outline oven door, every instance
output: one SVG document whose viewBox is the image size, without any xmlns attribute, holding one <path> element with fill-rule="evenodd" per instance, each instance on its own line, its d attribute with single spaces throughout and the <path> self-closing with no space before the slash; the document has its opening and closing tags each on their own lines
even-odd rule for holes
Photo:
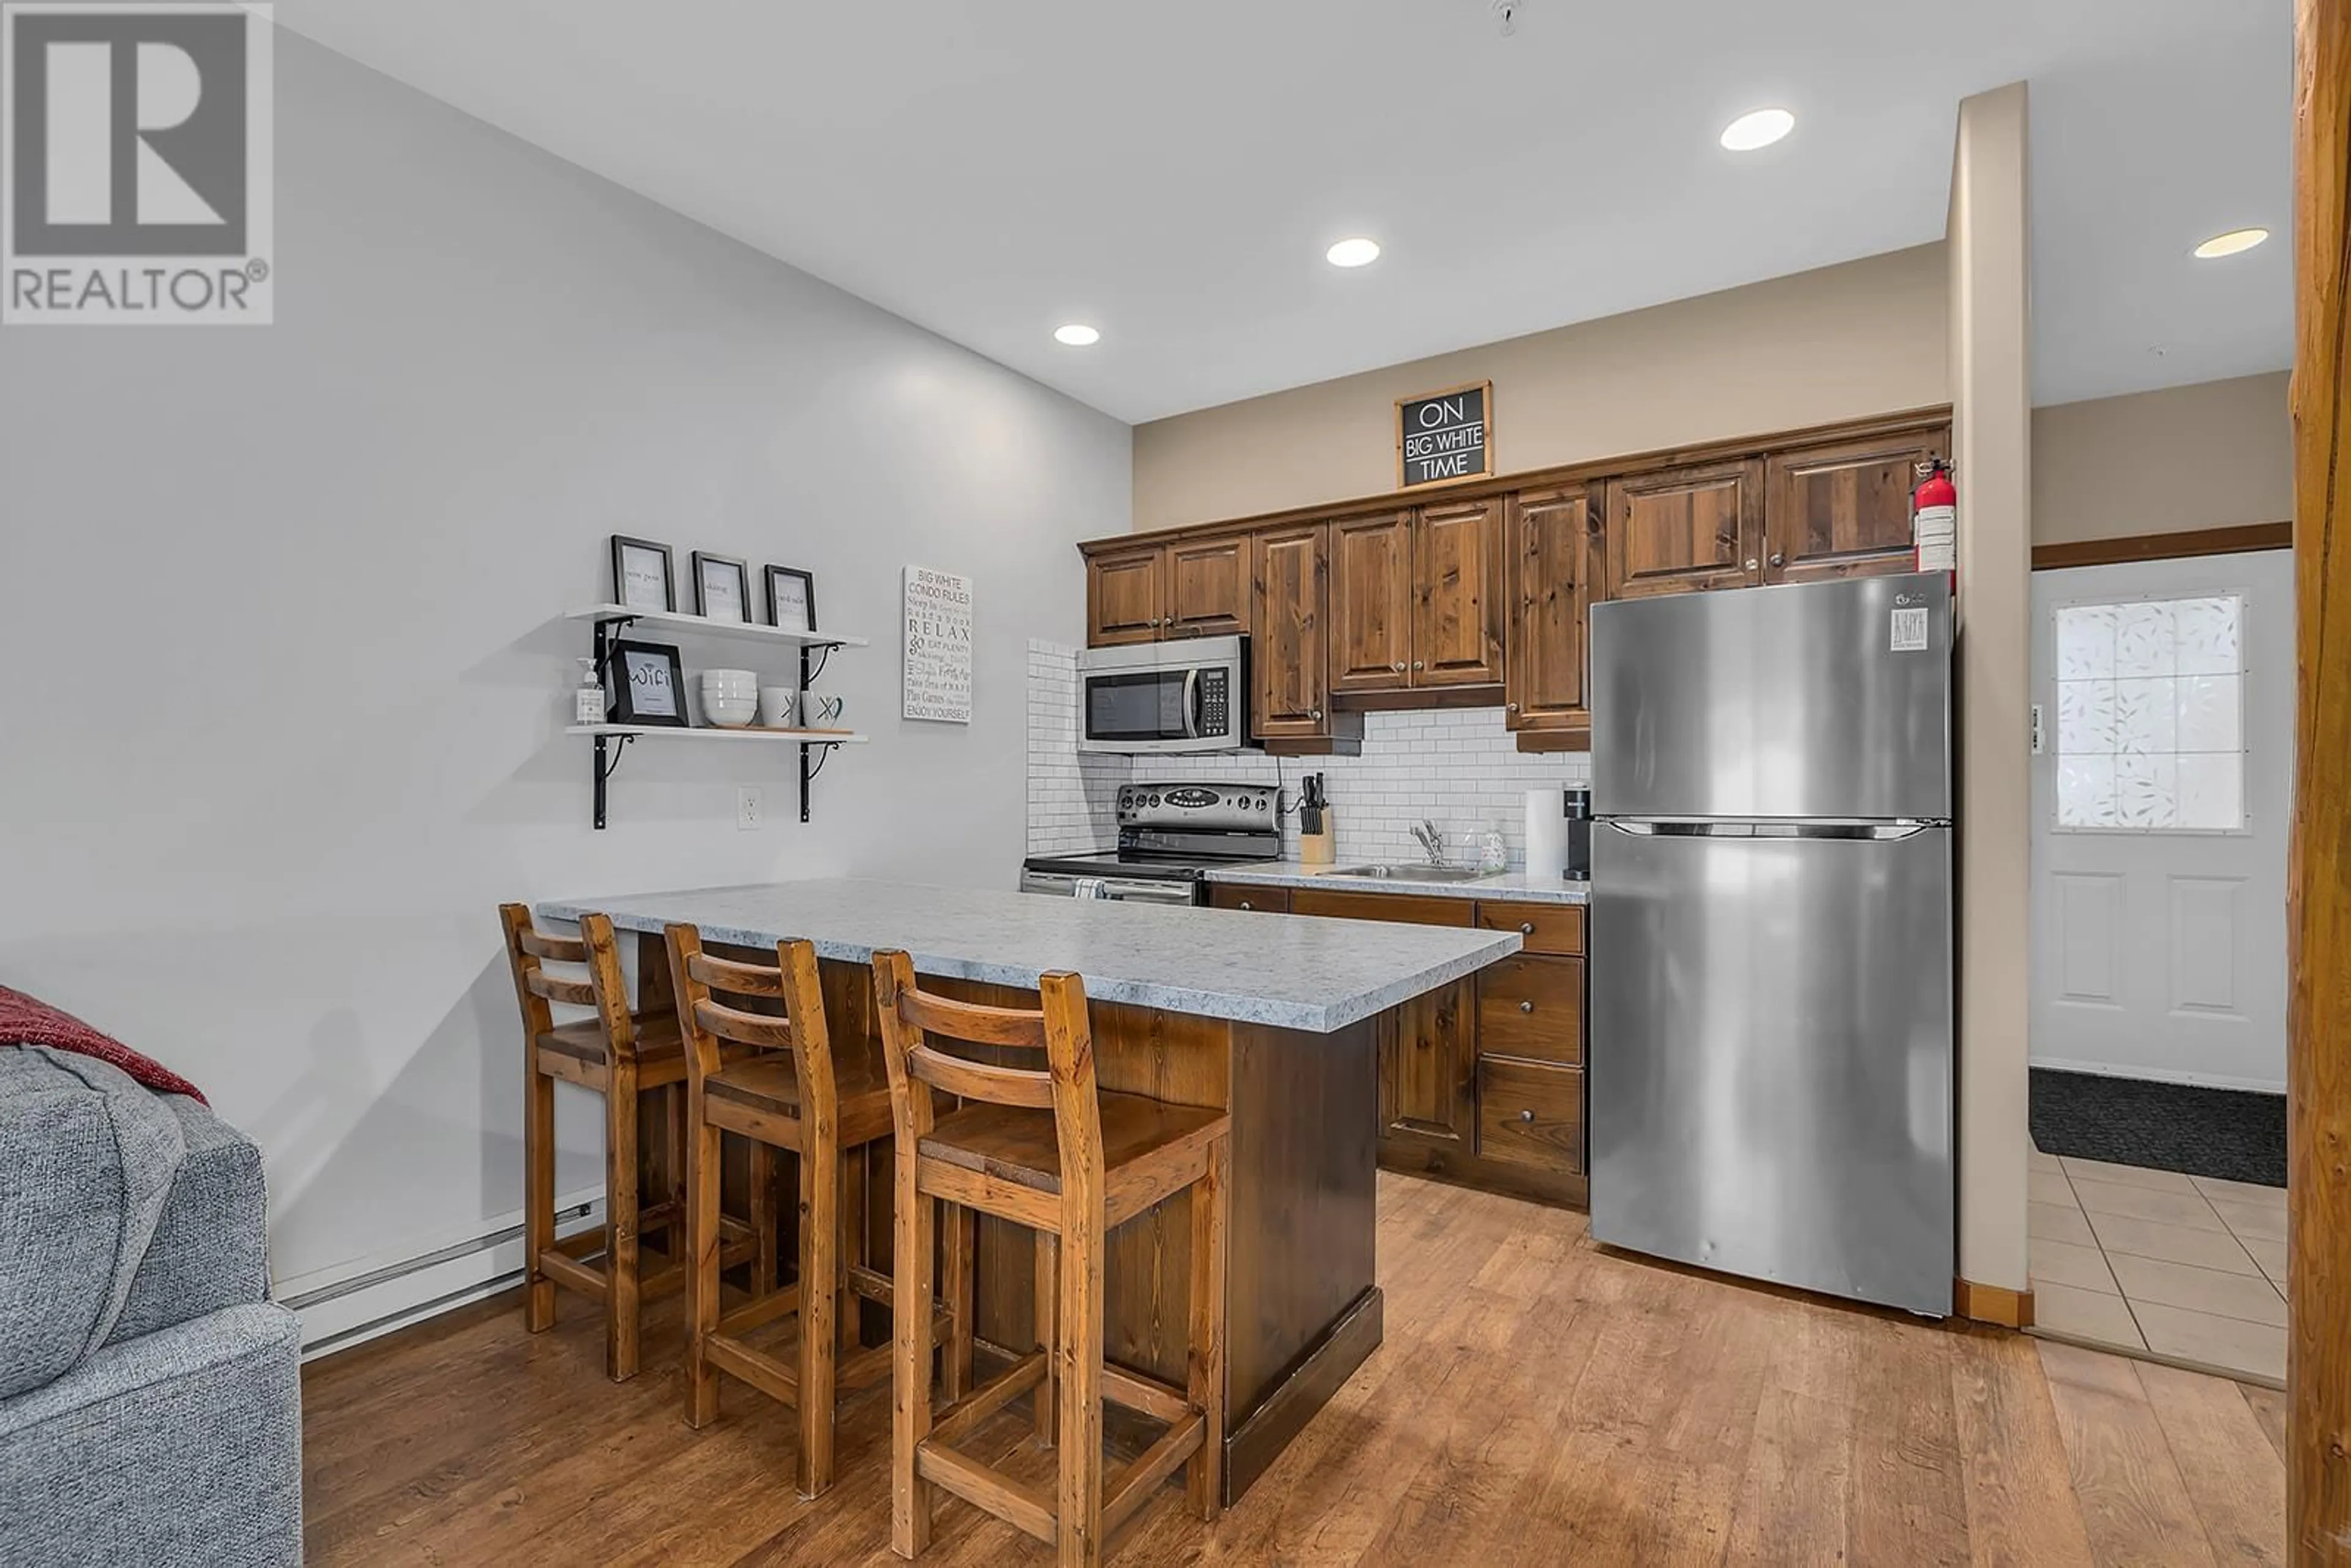
<svg viewBox="0 0 2351 1568">
<path fill-rule="evenodd" d="M 1241 639 L 1225 638 L 1093 650 L 1080 656 L 1080 750 L 1133 754 L 1228 751 L 1239 748 L 1247 727 Z"/>
<path fill-rule="evenodd" d="M 1087 884 L 1091 895 L 1111 900 L 1186 905 L 1195 904 L 1201 883 L 1194 880 L 1127 879 L 1118 877 L 1081 878 L 1067 873 L 1023 870 L 1020 892 L 1061 896 L 1077 896 L 1081 883 Z"/>
</svg>

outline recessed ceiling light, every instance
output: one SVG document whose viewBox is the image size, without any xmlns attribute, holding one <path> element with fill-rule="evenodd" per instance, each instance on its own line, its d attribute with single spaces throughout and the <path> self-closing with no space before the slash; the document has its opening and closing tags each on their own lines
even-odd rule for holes
<svg viewBox="0 0 2351 1568">
<path fill-rule="evenodd" d="M 1380 256 L 1381 249 L 1377 242 L 1366 237 L 1350 237 L 1333 244 L 1326 252 L 1326 259 L 1333 266 L 1351 268 L 1367 265 Z"/>
<path fill-rule="evenodd" d="M 1736 152 L 1754 151 L 1774 143 L 1789 134 L 1794 124 L 1793 114 L 1782 109 L 1771 108 L 1752 111 L 1735 120 L 1722 131 L 1719 141 L 1724 148 Z"/>
<path fill-rule="evenodd" d="M 1094 327 L 1080 323 L 1071 323 L 1061 326 L 1055 330 L 1054 337 L 1060 342 L 1067 346 L 1079 347 L 1091 346 L 1099 340 L 1101 334 Z"/>
<path fill-rule="evenodd" d="M 2250 227 L 2220 234 L 2196 246 L 2192 254 L 2198 259 L 2212 259 L 2238 254 L 2259 246 L 2270 236 L 2270 231 L 2262 227 Z"/>
</svg>

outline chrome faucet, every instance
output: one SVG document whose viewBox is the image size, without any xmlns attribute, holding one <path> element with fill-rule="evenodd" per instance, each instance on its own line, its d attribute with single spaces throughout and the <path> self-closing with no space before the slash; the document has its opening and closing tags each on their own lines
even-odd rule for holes
<svg viewBox="0 0 2351 1568">
<path fill-rule="evenodd" d="M 1412 832 L 1426 852 L 1428 863 L 1434 866 L 1444 865 L 1443 836 L 1432 821 L 1425 819 L 1412 828 Z"/>
</svg>

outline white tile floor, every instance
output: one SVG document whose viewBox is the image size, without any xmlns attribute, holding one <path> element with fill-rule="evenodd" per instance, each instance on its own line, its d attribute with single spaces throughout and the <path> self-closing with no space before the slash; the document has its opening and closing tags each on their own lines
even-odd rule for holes
<svg viewBox="0 0 2351 1568">
<path fill-rule="evenodd" d="M 2036 1328 L 2051 1335 L 2170 1358 L 2282 1387 L 2286 1356 L 2284 1189 L 2045 1155 L 2032 1155 L 2029 1235 Z"/>
</svg>

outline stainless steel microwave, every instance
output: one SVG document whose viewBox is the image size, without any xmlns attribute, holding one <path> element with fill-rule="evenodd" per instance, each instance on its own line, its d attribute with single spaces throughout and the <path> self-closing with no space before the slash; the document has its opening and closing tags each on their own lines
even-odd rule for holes
<svg viewBox="0 0 2351 1568">
<path fill-rule="evenodd" d="M 1083 650 L 1079 660 L 1079 747 L 1081 751 L 1144 754 L 1226 752 L 1244 748 L 1249 733 L 1247 640 L 1234 635 Z"/>
</svg>

